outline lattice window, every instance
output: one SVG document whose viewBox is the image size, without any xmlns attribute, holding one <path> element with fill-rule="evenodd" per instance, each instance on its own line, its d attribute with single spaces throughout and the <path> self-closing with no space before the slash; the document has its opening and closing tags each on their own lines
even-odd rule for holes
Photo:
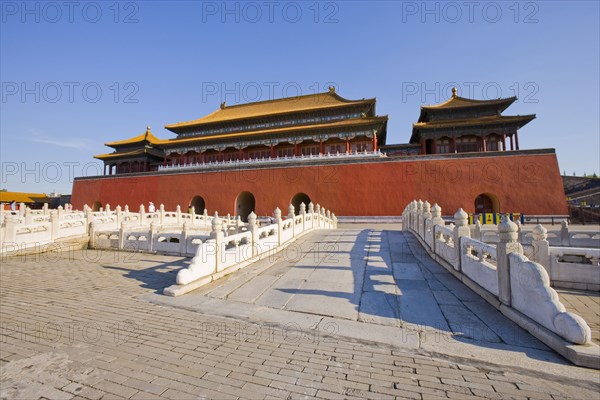
<svg viewBox="0 0 600 400">
<path fill-rule="evenodd" d="M 479 152 L 479 146 L 478 142 L 477 137 L 473 136 L 464 136 L 456 139 L 457 152 L 461 153 L 466 152 Z"/>
<path fill-rule="evenodd" d="M 290 147 L 286 148 L 281 148 L 277 149 L 277 153 L 278 157 L 283 157 L 287 156 L 290 157 L 294 155 L 294 149 Z"/>
<path fill-rule="evenodd" d="M 325 152 L 328 153 L 332 154 L 341 153 L 345 153 L 346 151 L 345 145 L 339 144 L 332 144 L 330 145 L 326 145 L 325 148 Z"/>
<path fill-rule="evenodd" d="M 371 142 L 354 142 L 356 143 L 351 143 L 351 151 L 353 152 L 357 152 L 372 151 L 373 146 Z"/>
<path fill-rule="evenodd" d="M 448 138 L 440 138 L 436 143 L 436 152 L 437 154 L 441 154 L 450 153 L 451 151 L 451 140 Z"/>
<path fill-rule="evenodd" d="M 302 155 L 318 155 L 319 153 L 319 146 L 305 146 L 301 148 Z"/>
<path fill-rule="evenodd" d="M 496 135 L 491 135 L 486 138 L 486 150 L 489 151 L 498 151 L 500 148 L 499 142 L 501 138 Z"/>
</svg>

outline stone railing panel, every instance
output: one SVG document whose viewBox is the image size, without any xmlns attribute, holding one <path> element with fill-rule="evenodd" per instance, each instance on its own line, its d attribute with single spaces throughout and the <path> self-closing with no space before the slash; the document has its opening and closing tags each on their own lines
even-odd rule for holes
<svg viewBox="0 0 600 400">
<path fill-rule="evenodd" d="M 219 272 L 243 261 L 251 259 L 253 255 L 252 232 L 249 231 L 240 233 L 230 236 L 224 238 L 218 250 L 218 261 L 216 271 Z"/>
<path fill-rule="evenodd" d="M 78 236 L 86 234 L 86 221 L 84 217 L 79 219 L 68 219 L 63 222 L 59 223 L 58 237 L 61 238 L 73 236 Z"/>
<path fill-rule="evenodd" d="M 135 231 L 133 232 L 124 232 L 124 236 L 122 244 L 123 247 L 122 250 L 141 252 L 144 251 L 151 251 L 152 243 L 152 237 L 149 231 Z"/>
<path fill-rule="evenodd" d="M 462 247 L 461 252 L 461 268 L 464 274 L 485 289 L 497 296 L 498 296 L 498 279 L 496 265 L 496 247 L 473 239 L 467 238 L 462 238 L 461 243 Z"/>
<path fill-rule="evenodd" d="M 600 285 L 600 266 L 599 262 L 600 254 L 600 249 L 596 248 L 579 248 L 549 247 L 549 262 L 550 276 L 552 281 L 566 282 L 575 284 L 580 283 L 595 285 Z"/>
<path fill-rule="evenodd" d="M 50 242 L 52 239 L 52 223 L 39 223 L 41 224 L 23 225 L 18 225 L 15 232 L 14 242 L 18 244 L 24 243 L 39 244 L 44 244 Z"/>
<path fill-rule="evenodd" d="M 585 247 L 600 248 L 600 231 L 593 232 L 570 231 L 568 235 L 569 246 L 580 247 Z"/>
<path fill-rule="evenodd" d="M 457 250 L 455 247 L 453 236 L 453 228 L 441 225 L 434 226 L 435 244 L 434 250 L 437 255 L 443 258 L 448 262 L 457 270 L 459 266 L 459 258 L 457 255 Z"/>
<path fill-rule="evenodd" d="M 98 232 L 94 232 L 94 236 L 91 242 L 93 241 L 93 248 L 102 249 L 118 249 L 119 245 L 119 231 L 102 231 Z"/>
<path fill-rule="evenodd" d="M 183 239 L 183 235 L 179 233 L 158 233 L 156 240 L 156 246 L 153 250 L 159 253 L 180 254 L 181 244 Z"/>
</svg>

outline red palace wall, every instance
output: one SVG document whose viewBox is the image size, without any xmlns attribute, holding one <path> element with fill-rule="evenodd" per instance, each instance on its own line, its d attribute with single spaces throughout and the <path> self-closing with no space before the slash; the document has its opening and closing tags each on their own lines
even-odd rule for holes
<svg viewBox="0 0 600 400">
<path fill-rule="evenodd" d="M 565 196 L 556 157 L 553 150 L 512 153 L 484 153 L 480 155 L 440 157 L 389 158 L 388 161 L 324 166 L 312 166 L 212 172 L 197 172 L 170 174 L 160 173 L 131 176 L 91 178 L 79 178 L 73 183 L 72 204 L 79 209 L 98 201 L 104 206 L 107 202 L 113 207 L 128 204 L 132 211 L 152 200 L 157 206 L 163 202 L 167 210 L 173 210 L 180 204 L 184 213 L 194 196 L 202 196 L 210 215 L 217 211 L 221 215 L 234 214 L 236 198 L 241 191 L 252 192 L 256 201 L 255 210 L 258 215 L 271 215 L 277 205 L 287 215 L 287 206 L 295 194 L 301 192 L 307 194 L 314 203 L 318 203 L 340 216 L 399 216 L 409 201 L 417 198 L 441 205 L 443 215 L 452 215 L 460 206 L 467 212 L 474 212 L 474 200 L 479 194 L 486 193 L 495 196 L 499 202 L 500 212 L 519 212 L 528 215 L 568 215 Z"/>
</svg>

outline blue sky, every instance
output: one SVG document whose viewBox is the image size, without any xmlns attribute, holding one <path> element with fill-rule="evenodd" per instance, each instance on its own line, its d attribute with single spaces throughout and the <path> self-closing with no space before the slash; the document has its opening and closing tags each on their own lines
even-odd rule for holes
<svg viewBox="0 0 600 400">
<path fill-rule="evenodd" d="M 556 147 L 560 169 L 568 174 L 599 173 L 600 13 L 597 1 L 486 2 L 312 2 L 279 1 L 235 2 L 207 1 L 167 2 L 41 2 L 1 1 L 0 68 L 2 87 L 0 135 L 1 187 L 14 191 L 71 193 L 72 176 L 95 175 L 100 164 L 91 156 L 109 151 L 102 143 L 141 134 L 148 124 L 161 139 L 175 136 L 162 128 L 166 124 L 198 118 L 217 109 L 222 100 L 230 104 L 325 91 L 333 83 L 341 96 L 351 99 L 377 97 L 377 114 L 389 114 L 388 143 L 407 143 L 421 105 L 444 101 L 455 84 L 461 95 L 479 99 L 516 96 L 520 98 L 504 114 L 537 114 L 537 119 L 519 131 L 521 149 Z"/>
</svg>

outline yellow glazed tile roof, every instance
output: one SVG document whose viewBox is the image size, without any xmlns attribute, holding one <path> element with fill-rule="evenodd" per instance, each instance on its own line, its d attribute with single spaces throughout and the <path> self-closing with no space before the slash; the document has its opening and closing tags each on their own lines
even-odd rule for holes
<svg viewBox="0 0 600 400">
<path fill-rule="evenodd" d="M 489 125 L 507 123 L 519 123 L 524 124 L 532 120 L 536 117 L 534 113 L 533 115 L 514 116 L 508 116 L 496 115 L 470 119 L 456 120 L 431 121 L 429 122 L 418 122 L 413 124 L 413 128 L 418 128 L 422 129 L 433 128 L 461 127 L 479 125 Z"/>
<path fill-rule="evenodd" d="M 141 148 L 125 152 L 117 152 L 97 155 L 93 158 L 104 160 L 102 159 L 120 158 L 118 157 L 150 154 L 159 157 L 164 156 L 160 152 L 160 150 L 151 149 L 145 148 Z"/>
<path fill-rule="evenodd" d="M 14 200 L 18 203 L 29 203 L 42 202 L 47 200 L 47 195 L 43 193 L 34 193 L 12 192 L 0 192 L 0 202 L 6 203 L 10 203 Z"/>
<path fill-rule="evenodd" d="M 146 132 L 140 135 L 128 139 L 106 143 L 104 145 L 111 147 L 115 147 L 125 145 L 138 143 L 146 141 L 152 144 L 157 144 L 160 140 L 151 133 L 149 125 Z"/>
<path fill-rule="evenodd" d="M 489 100 L 482 100 L 470 99 L 458 96 L 453 96 L 445 102 L 436 105 L 422 106 L 421 105 L 421 109 L 429 110 L 442 109 L 458 108 L 465 107 L 469 107 L 481 105 L 505 105 L 504 109 L 514 102 L 518 98 L 514 97 Z"/>
<path fill-rule="evenodd" d="M 333 108 L 350 105 L 356 105 L 374 103 L 376 99 L 347 100 L 336 94 L 334 88 L 330 88 L 329 92 L 286 98 L 228 106 L 223 103 L 221 108 L 210 114 L 195 120 L 166 125 L 165 128 L 170 130 L 210 123 L 230 121 L 234 120 L 302 111 Z"/>
<path fill-rule="evenodd" d="M 379 116 L 377 117 L 371 117 L 355 118 L 332 122 L 309 125 L 294 126 L 282 128 L 278 128 L 263 130 L 239 132 L 227 134 L 220 134 L 205 136 L 199 136 L 181 139 L 172 139 L 159 141 L 159 145 L 178 144 L 199 141 L 204 141 L 214 139 L 223 139 L 237 137 L 242 137 L 255 135 L 285 133 L 299 131 L 315 130 L 319 129 L 336 128 L 353 126 L 368 125 L 379 122 L 384 122 L 388 120 L 388 116 Z"/>
</svg>

